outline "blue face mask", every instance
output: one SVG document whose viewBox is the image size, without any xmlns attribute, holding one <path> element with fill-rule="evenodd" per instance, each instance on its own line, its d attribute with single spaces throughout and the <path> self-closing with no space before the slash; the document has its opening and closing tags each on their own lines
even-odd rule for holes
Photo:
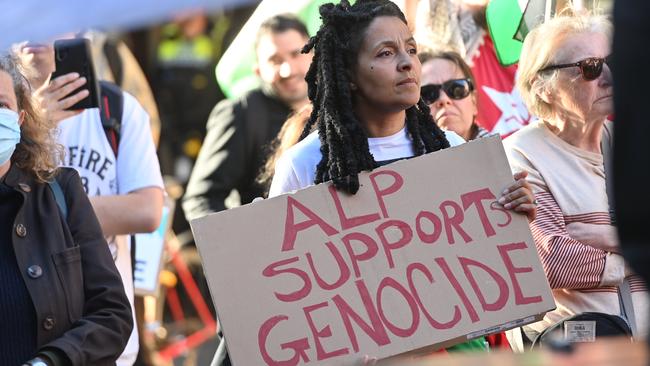
<svg viewBox="0 0 650 366">
<path fill-rule="evenodd" d="M 16 146 L 20 141 L 21 135 L 19 123 L 19 114 L 7 108 L 0 108 L 0 165 L 5 164 L 11 158 Z"/>
</svg>

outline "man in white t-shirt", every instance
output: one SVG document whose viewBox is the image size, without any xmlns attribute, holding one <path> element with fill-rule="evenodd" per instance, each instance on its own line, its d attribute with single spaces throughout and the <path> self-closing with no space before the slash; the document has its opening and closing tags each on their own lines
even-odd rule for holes
<svg viewBox="0 0 650 366">
<path fill-rule="evenodd" d="M 134 295 L 129 234 L 154 231 L 160 223 L 163 201 L 163 184 L 154 145 L 149 126 L 149 116 L 132 95 L 123 92 L 123 111 L 119 136 L 119 143 L 116 156 L 103 128 L 98 107 L 81 111 L 64 111 L 71 106 L 88 95 L 86 89 L 68 98 L 64 97 L 86 82 L 76 74 L 63 75 L 49 82 L 55 65 L 52 45 L 36 45 L 27 43 L 19 46 L 16 52 L 30 72 L 30 82 L 34 91 L 34 96 L 41 105 L 50 121 L 58 123 L 60 133 L 58 141 L 65 147 L 64 166 L 75 168 L 79 172 L 85 189 L 89 196 L 122 278 L 125 290 L 133 308 Z M 117 361 L 117 366 L 130 366 L 136 361 L 138 350 L 138 334 L 135 328 L 123 353 Z"/>
</svg>

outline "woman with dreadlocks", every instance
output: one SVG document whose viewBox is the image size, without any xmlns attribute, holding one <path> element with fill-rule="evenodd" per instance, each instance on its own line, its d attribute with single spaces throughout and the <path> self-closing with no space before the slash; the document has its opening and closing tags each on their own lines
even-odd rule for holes
<svg viewBox="0 0 650 366">
<path fill-rule="evenodd" d="M 400 159 L 416 156 L 461 144 L 465 141 L 453 132 L 443 132 L 433 121 L 427 104 L 420 99 L 420 81 L 421 65 L 418 59 L 416 42 L 408 28 L 404 15 L 395 4 L 387 0 L 357 0 L 353 6 L 344 0 L 337 4 L 325 4 L 319 8 L 323 23 L 318 32 L 304 48 L 303 52 L 314 51 L 313 60 L 306 77 L 309 97 L 313 105 L 313 110 L 303 132 L 302 141 L 286 151 L 278 161 L 269 193 L 270 197 L 331 180 L 337 189 L 354 194 L 359 188 L 358 174 Z M 532 221 L 536 212 L 532 194 L 523 174 L 517 174 L 514 181 L 500 201 L 506 208 L 525 213 Z M 315 124 L 318 131 L 309 134 Z"/>
<path fill-rule="evenodd" d="M 319 31 L 304 48 L 303 52 L 314 51 L 312 63 L 306 77 L 309 97 L 313 105 L 313 110 L 303 132 L 302 141 L 286 151 L 276 164 L 275 174 L 270 188 L 269 197 L 296 190 L 331 180 L 337 189 L 353 194 L 359 190 L 358 174 L 397 160 L 421 155 L 463 143 L 463 139 L 453 132 L 443 132 L 433 121 L 427 104 L 420 99 L 420 63 L 417 56 L 416 43 L 399 8 L 388 0 L 358 0 L 353 6 L 344 0 L 337 4 L 325 4 L 319 8 L 323 23 Z M 524 174 L 516 174 L 514 182 L 499 201 L 508 209 L 526 213 L 530 220 L 534 219 L 536 210 L 532 194 Z M 481 339 L 472 341 L 459 348 L 485 349 L 485 341 Z M 314 125 L 318 130 L 310 133 Z"/>
<path fill-rule="evenodd" d="M 308 133 L 313 125 L 317 125 L 318 132 L 308 136 L 278 161 L 269 196 L 332 180 L 337 188 L 355 194 L 359 188 L 358 173 L 402 158 L 419 155 L 462 143 L 463 139 L 452 133 L 445 135 L 431 120 L 427 106 L 419 100 L 420 65 L 417 59 L 416 43 L 406 25 L 405 18 L 397 6 L 389 1 L 357 1 L 352 7 L 346 0 L 337 5 L 325 4 L 320 9 L 323 25 L 302 51 L 314 50 L 314 58 L 306 77 L 313 111 L 304 131 Z"/>
</svg>

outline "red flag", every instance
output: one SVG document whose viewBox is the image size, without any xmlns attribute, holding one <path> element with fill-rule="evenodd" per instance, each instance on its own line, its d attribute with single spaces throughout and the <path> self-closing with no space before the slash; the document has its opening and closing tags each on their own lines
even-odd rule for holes
<svg viewBox="0 0 650 366">
<path fill-rule="evenodd" d="M 514 83 L 518 65 L 503 67 L 498 61 L 493 43 L 488 33 L 485 33 L 482 44 L 471 58 L 472 70 L 476 80 L 478 96 L 478 113 L 476 121 L 479 125 L 491 132 L 498 133 L 502 136 L 506 137 L 532 121 L 532 117 L 523 102 L 519 93 L 516 89 Z"/>
</svg>

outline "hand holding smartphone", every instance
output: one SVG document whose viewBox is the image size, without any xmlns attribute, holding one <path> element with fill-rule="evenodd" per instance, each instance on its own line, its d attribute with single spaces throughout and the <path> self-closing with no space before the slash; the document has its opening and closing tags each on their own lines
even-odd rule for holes
<svg viewBox="0 0 650 366">
<path fill-rule="evenodd" d="M 90 40 L 82 38 L 59 40 L 54 42 L 55 62 L 55 70 L 50 79 L 54 81 L 60 76 L 66 75 L 74 72 L 77 73 L 86 80 L 85 84 L 71 91 L 61 98 L 61 100 L 75 95 L 84 89 L 88 90 L 88 96 L 80 100 L 76 103 L 64 110 L 79 110 L 99 107 L 99 88 L 97 79 L 95 74 L 91 51 Z"/>
</svg>

